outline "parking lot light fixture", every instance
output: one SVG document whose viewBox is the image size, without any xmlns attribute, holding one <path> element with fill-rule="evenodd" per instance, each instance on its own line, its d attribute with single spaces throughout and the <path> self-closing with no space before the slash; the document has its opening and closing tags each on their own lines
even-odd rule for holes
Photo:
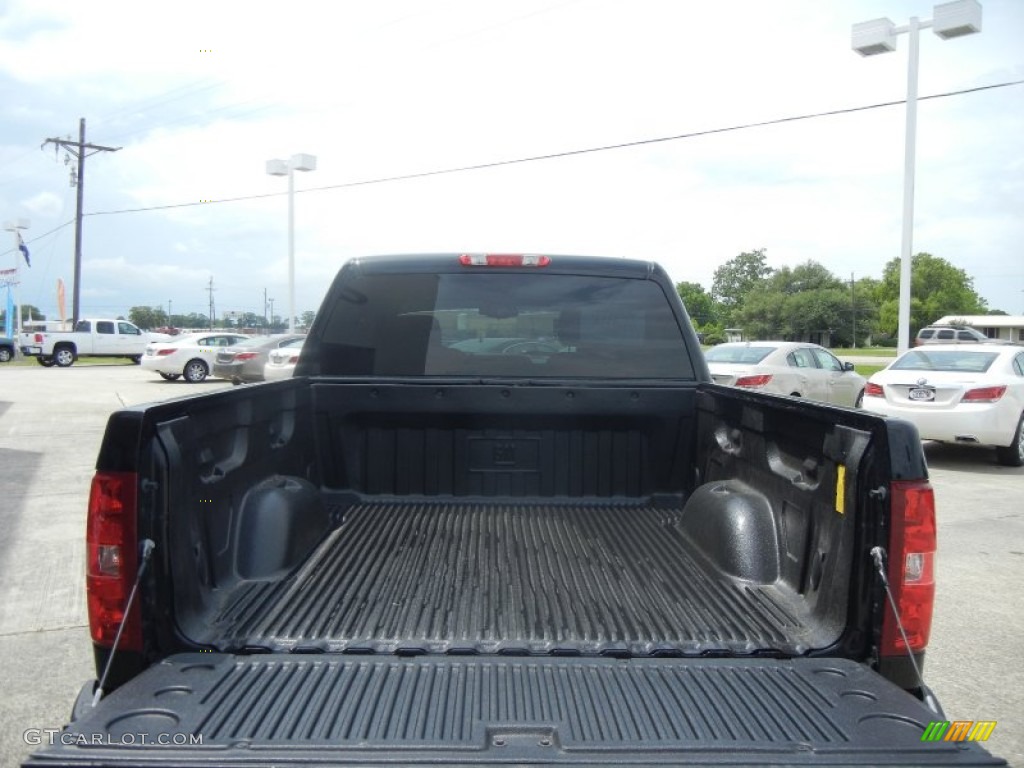
<svg viewBox="0 0 1024 768">
<path fill-rule="evenodd" d="M 266 172 L 270 175 L 288 177 L 288 258 L 289 286 L 288 291 L 289 309 L 288 328 L 290 334 L 295 332 L 295 285 L 294 262 L 294 171 L 301 171 L 305 172 L 315 170 L 317 161 L 315 156 L 307 154 L 293 154 L 288 161 L 273 159 L 266 162 Z"/>
<path fill-rule="evenodd" d="M 852 25 L 852 49 L 862 56 L 871 56 L 896 50 L 896 35 L 908 34 L 908 73 L 907 84 L 903 210 L 897 345 L 899 355 L 909 350 L 910 330 L 910 297 L 913 227 L 914 183 L 915 172 L 919 29 L 931 28 L 938 37 L 945 39 L 960 37 L 981 31 L 982 8 L 978 0 L 956 0 L 936 5 L 933 10 L 933 19 L 927 21 L 912 16 L 907 25 L 897 27 L 888 17 L 859 23 Z"/>
</svg>

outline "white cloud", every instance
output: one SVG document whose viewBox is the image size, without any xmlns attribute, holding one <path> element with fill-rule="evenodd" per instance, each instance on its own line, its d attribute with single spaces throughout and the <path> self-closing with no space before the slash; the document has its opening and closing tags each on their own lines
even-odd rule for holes
<svg viewBox="0 0 1024 768">
<path fill-rule="evenodd" d="M 668 0 L 524 0 L 481 3 L 464 0 L 260 4 L 186 0 L 164 8 L 113 0 L 92 4 L 22 0 L 0 22 L 0 86 L 7 92 L 0 200 L 6 216 L 30 214 L 39 235 L 66 222 L 73 207 L 61 158 L 37 149 L 43 138 L 77 133 L 78 117 L 87 116 L 90 141 L 124 148 L 87 159 L 86 212 L 114 211 L 267 193 L 268 199 L 89 217 L 85 220 L 83 294 L 122 307 L 173 302 L 182 311 L 206 309 L 208 277 L 215 276 L 217 306 L 261 311 L 264 288 L 283 303 L 287 281 L 286 182 L 264 174 L 264 161 L 302 151 L 318 155 L 318 170 L 295 176 L 299 190 L 705 130 L 903 98 L 907 41 L 897 54 L 863 59 L 848 49 L 851 22 L 922 9 L 893 8 L 890 0 L 861 0 L 853 6 L 800 0 L 681 3 Z M 298 308 L 315 308 L 339 264 L 355 254 L 405 251 L 513 250 L 636 256 L 663 261 L 675 279 L 710 283 L 714 268 L 742 251 L 765 246 L 773 266 L 817 259 L 841 276 L 877 274 L 899 252 L 903 156 L 903 108 L 896 107 L 500 168 L 296 195 Z M 1016 87 L 920 103 L 915 250 L 928 250 L 968 270 L 992 305 L 1012 309 L 1024 284 L 1023 240 L 1024 88 Z M 921 40 L 921 95 L 1024 77 L 1024 7 L 1014 0 L 986 0 L 983 35 L 944 43 L 928 33 Z M 46 305 L 56 275 L 70 283 L 71 231 L 68 227 L 38 243 L 25 289 Z M 982 278 L 1000 264 L 1000 279 Z"/>
<path fill-rule="evenodd" d="M 23 203 L 24 208 L 36 216 L 59 217 L 64 213 L 64 203 L 62 199 L 55 194 L 48 192 L 40 192 L 35 195 Z"/>
</svg>

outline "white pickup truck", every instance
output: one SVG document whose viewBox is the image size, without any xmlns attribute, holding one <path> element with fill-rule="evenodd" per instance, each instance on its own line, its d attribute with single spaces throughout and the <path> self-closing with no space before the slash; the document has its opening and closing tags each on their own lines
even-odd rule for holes
<svg viewBox="0 0 1024 768">
<path fill-rule="evenodd" d="M 107 357 L 127 357 L 138 365 L 149 342 L 168 340 L 168 335 L 144 332 L 131 322 L 118 319 L 83 319 L 78 321 L 73 331 L 59 331 L 53 332 L 33 331 L 20 333 L 19 346 L 23 355 L 35 357 L 40 364 L 46 367 L 55 366 L 70 367 L 81 355 Z"/>
</svg>

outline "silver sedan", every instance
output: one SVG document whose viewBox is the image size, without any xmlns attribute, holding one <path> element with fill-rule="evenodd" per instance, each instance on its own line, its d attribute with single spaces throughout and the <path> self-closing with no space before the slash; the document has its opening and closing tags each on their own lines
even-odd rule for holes
<svg viewBox="0 0 1024 768">
<path fill-rule="evenodd" d="M 706 352 L 705 357 L 715 383 L 753 389 L 771 393 L 805 398 L 839 405 L 861 407 L 866 379 L 855 372 L 853 363 L 843 363 L 825 348 L 810 343 L 771 341 L 734 342 L 717 345 Z"/>
</svg>

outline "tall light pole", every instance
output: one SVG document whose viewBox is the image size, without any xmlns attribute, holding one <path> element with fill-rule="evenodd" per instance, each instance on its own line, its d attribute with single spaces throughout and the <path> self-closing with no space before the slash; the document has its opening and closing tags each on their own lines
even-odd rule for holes
<svg viewBox="0 0 1024 768">
<path fill-rule="evenodd" d="M 9 290 L 13 291 L 14 300 L 13 304 L 14 310 L 13 323 L 12 327 L 15 340 L 22 329 L 21 316 L 21 308 L 18 298 L 17 288 L 20 283 L 19 277 L 21 260 L 27 252 L 22 250 L 23 242 L 19 231 L 28 229 L 30 225 L 29 219 L 19 218 L 6 221 L 4 225 L 4 230 L 12 232 L 14 241 L 14 269 L 13 278 L 9 283 Z"/>
<path fill-rule="evenodd" d="M 852 49 L 864 57 L 894 51 L 896 47 L 896 35 L 908 33 L 908 65 L 905 143 L 903 209 L 898 332 L 897 344 L 899 355 L 909 349 L 910 329 L 910 305 L 915 173 L 919 30 L 930 28 L 942 39 L 956 38 L 981 31 L 982 8 L 978 0 L 956 0 L 936 5 L 933 10 L 933 19 L 924 21 L 912 16 L 907 25 L 898 27 L 887 17 L 855 24 L 852 28 Z"/>
<path fill-rule="evenodd" d="M 289 279 L 288 294 L 289 308 L 288 329 L 290 334 L 295 332 L 295 290 L 294 259 L 294 171 L 312 171 L 316 169 L 316 157 L 308 154 L 295 154 L 287 161 L 275 159 L 266 162 L 266 172 L 273 176 L 288 176 L 288 243 L 289 261 L 288 265 Z"/>
</svg>

